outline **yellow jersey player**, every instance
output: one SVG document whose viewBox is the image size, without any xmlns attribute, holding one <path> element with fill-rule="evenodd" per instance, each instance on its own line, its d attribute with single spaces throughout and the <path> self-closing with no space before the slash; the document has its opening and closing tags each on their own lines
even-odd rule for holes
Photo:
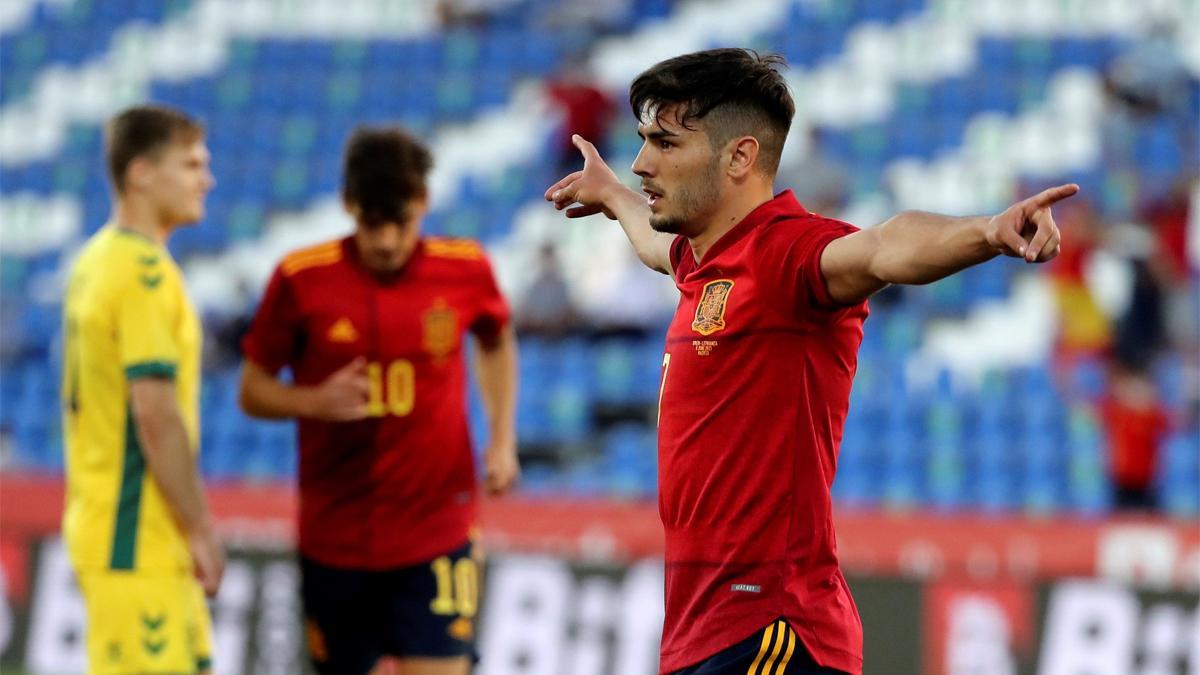
<svg viewBox="0 0 1200 675">
<path fill-rule="evenodd" d="M 86 606 L 89 673 L 191 673 L 209 671 L 212 648 L 210 620 L 204 594 L 215 595 L 224 569 L 224 554 L 214 533 L 198 470 L 198 407 L 201 328 L 184 288 L 182 274 L 164 245 L 173 230 L 203 218 L 205 196 L 214 185 L 202 127 L 181 112 L 161 106 L 140 106 L 124 111 L 111 120 L 106 130 L 106 158 L 115 193 L 115 207 L 109 223 L 88 240 L 71 272 L 64 301 L 65 355 L 63 402 L 67 487 L 63 532 Z"/>
</svg>

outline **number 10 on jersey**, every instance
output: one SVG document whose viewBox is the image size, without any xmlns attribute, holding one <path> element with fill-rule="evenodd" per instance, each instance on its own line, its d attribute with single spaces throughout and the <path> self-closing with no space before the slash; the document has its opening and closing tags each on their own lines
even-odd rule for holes
<svg viewBox="0 0 1200 675">
<path fill-rule="evenodd" d="M 415 399 L 415 371 L 412 363 L 404 359 L 398 359 L 385 364 L 373 361 L 367 364 L 367 373 L 369 385 L 369 395 L 367 413 L 369 417 L 382 417 L 388 415 L 400 417 L 406 416 L 412 412 Z"/>
</svg>

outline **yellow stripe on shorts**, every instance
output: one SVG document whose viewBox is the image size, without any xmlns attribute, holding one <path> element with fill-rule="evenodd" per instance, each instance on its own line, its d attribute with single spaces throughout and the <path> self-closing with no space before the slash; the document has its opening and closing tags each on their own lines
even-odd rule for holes
<svg viewBox="0 0 1200 675">
<path fill-rule="evenodd" d="M 774 669 L 774 675 L 784 675 L 788 664 L 794 651 L 798 638 L 786 623 L 781 621 L 786 647 L 781 660 Z"/>
<path fill-rule="evenodd" d="M 747 675 L 758 675 L 758 668 L 767 652 L 771 647 L 774 638 L 775 630 L 775 623 L 765 629 L 760 649 L 755 659 L 747 671 Z"/>
</svg>

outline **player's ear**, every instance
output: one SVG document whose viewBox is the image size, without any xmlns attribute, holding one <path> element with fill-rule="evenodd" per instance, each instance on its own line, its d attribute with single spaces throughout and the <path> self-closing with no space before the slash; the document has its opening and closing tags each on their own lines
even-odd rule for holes
<svg viewBox="0 0 1200 675">
<path fill-rule="evenodd" d="M 353 202 L 344 195 L 342 201 L 344 210 L 348 214 L 357 222 L 362 209 L 357 203 Z"/>
<path fill-rule="evenodd" d="M 728 174 L 733 178 L 739 179 L 743 178 L 753 170 L 757 164 L 760 148 L 758 140 L 752 136 L 744 136 L 730 141 L 729 151 L 729 163 L 727 169 Z"/>
<path fill-rule="evenodd" d="M 148 183 L 155 164 L 151 158 L 143 155 L 133 158 L 126 167 L 124 184 L 127 190 L 130 188 L 145 188 Z"/>
</svg>

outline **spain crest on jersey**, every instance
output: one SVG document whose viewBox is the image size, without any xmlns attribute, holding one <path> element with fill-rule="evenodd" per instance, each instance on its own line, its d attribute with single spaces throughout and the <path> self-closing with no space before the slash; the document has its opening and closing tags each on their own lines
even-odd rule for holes
<svg viewBox="0 0 1200 675">
<path fill-rule="evenodd" d="M 698 303 L 692 327 L 694 331 L 706 336 L 724 329 L 726 325 L 724 318 L 728 298 L 734 284 L 733 280 L 725 279 L 711 281 L 705 285 L 700 299 Z"/>
<path fill-rule="evenodd" d="M 422 317 L 423 329 L 423 346 L 426 351 L 436 358 L 442 358 L 453 352 L 457 339 L 457 320 L 455 311 L 449 307 L 443 298 L 437 298 L 432 307 L 425 312 Z"/>
</svg>

